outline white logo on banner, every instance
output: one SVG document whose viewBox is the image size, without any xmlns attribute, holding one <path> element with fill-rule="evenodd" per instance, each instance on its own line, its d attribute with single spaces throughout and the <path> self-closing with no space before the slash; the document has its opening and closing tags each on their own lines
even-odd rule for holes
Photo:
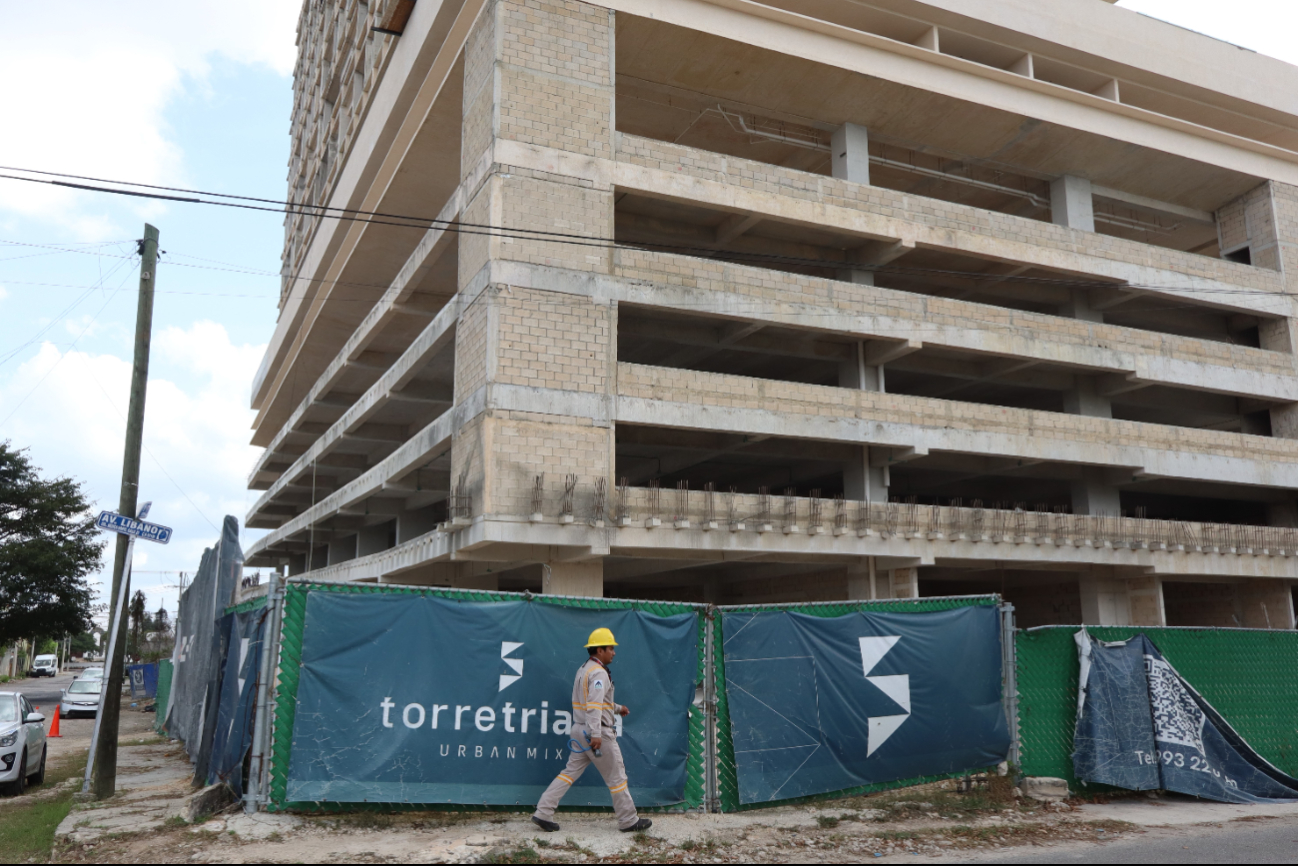
<svg viewBox="0 0 1298 866">
<path fill-rule="evenodd" d="M 515 674 L 500 674 L 498 692 L 502 691 L 523 677 L 524 660 L 508 658 L 510 654 L 523 646 L 523 642 L 515 642 L 503 641 L 501 645 L 501 659 L 513 670 Z"/>
<path fill-rule="evenodd" d="M 865 679 L 877 687 L 896 703 L 905 709 L 905 714 L 874 717 L 868 717 L 868 740 L 867 757 L 872 754 L 889 739 L 892 735 L 911 715 L 909 675 L 881 675 L 871 676 L 871 672 L 899 640 L 901 636 L 859 637 Z"/>
</svg>

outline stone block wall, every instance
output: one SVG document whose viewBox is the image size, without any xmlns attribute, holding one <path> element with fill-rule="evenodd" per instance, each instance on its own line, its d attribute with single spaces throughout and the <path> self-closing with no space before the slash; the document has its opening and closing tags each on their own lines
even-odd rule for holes
<svg viewBox="0 0 1298 866">
<path fill-rule="evenodd" d="M 459 239 L 460 290 L 478 293 L 457 330 L 456 404 L 484 388 L 487 395 L 480 416 L 467 422 L 454 438 L 452 458 L 454 479 L 467 470 L 476 513 L 524 518 L 532 512 L 532 486 L 537 475 L 544 475 L 544 513 L 551 517 L 559 512 L 566 474 L 577 474 L 583 499 L 589 499 L 595 477 L 612 477 L 612 428 L 566 405 L 521 412 L 497 408 L 492 389 L 513 387 L 600 396 L 610 390 L 616 309 L 575 294 L 520 285 L 482 284 L 489 262 L 507 260 L 579 271 L 608 272 L 611 252 L 605 244 L 585 237 L 612 238 L 612 190 L 581 178 L 495 163 L 471 196 L 463 221 L 495 230 L 469 228 Z M 476 22 L 465 49 L 464 125 L 461 169 L 466 178 L 497 141 L 512 141 L 605 160 L 612 155 L 613 103 L 612 11 L 575 0 L 490 0 Z M 588 501 L 573 504 L 588 510 Z"/>
</svg>

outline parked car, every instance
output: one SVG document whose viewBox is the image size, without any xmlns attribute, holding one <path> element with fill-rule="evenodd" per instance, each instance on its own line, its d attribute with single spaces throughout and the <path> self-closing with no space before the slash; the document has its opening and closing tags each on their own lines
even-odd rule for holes
<svg viewBox="0 0 1298 866">
<path fill-rule="evenodd" d="M 36 712 L 28 700 L 20 693 L 0 691 L 0 787 L 15 795 L 23 793 L 28 784 L 41 784 L 44 780 L 46 761 L 46 736 L 44 726 L 45 716 Z"/>
<path fill-rule="evenodd" d="M 96 715 L 102 701 L 102 694 L 105 681 L 101 676 L 97 678 L 79 678 L 71 683 L 68 688 L 63 691 L 59 709 L 60 717 L 65 719 L 77 714 L 88 714 L 92 716 Z"/>
<path fill-rule="evenodd" d="M 103 679 L 105 672 L 103 667 L 87 667 L 79 673 L 76 679 Z"/>
<path fill-rule="evenodd" d="M 42 654 L 35 657 L 32 668 L 29 672 L 29 676 L 34 677 L 47 676 L 54 677 L 58 675 L 59 671 L 59 664 L 58 657 L 53 654 Z"/>
</svg>

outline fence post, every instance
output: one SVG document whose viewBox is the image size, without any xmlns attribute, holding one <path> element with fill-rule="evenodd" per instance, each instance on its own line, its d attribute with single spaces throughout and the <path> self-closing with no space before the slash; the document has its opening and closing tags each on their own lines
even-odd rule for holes
<svg viewBox="0 0 1298 866">
<path fill-rule="evenodd" d="M 268 800 L 268 760 L 274 687 L 271 680 L 276 677 L 278 669 L 278 629 L 282 616 L 283 591 L 278 572 L 271 572 L 267 592 L 266 620 L 262 638 L 262 653 L 259 666 L 252 747 L 247 783 L 245 787 L 244 802 L 245 813 L 253 813 L 264 807 Z"/>
<path fill-rule="evenodd" d="M 1020 750 L 1018 716 L 1017 666 L 1015 637 L 1016 633 L 1014 611 L 1014 606 L 1010 603 L 1002 603 L 999 608 L 1001 614 L 1002 628 L 1003 700 L 1011 742 L 1008 757 L 1009 764 L 1017 768 L 1020 763 Z"/>
<path fill-rule="evenodd" d="M 714 651 L 715 624 L 716 606 L 709 605 L 704 614 L 704 694 L 705 734 L 704 771 L 705 777 L 704 812 L 719 812 L 718 780 L 717 715 L 716 677 Z"/>
</svg>

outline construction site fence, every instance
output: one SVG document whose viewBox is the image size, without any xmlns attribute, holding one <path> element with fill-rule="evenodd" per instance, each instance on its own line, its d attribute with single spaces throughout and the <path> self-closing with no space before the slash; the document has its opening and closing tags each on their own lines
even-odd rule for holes
<svg viewBox="0 0 1298 866">
<path fill-rule="evenodd" d="M 729 611 L 792 611 L 818 617 L 836 617 L 856 612 L 922 613 L 974 606 L 998 606 L 1002 617 L 1001 662 L 1007 719 L 1014 719 L 1015 675 L 1012 605 L 1002 605 L 998 596 L 754 605 L 722 607 L 681 602 L 579 597 L 363 583 L 334 583 L 273 577 L 265 596 L 269 611 L 266 638 L 268 649 L 258 687 L 257 706 L 245 798 L 248 808 L 302 811 L 338 811 L 364 809 L 430 809 L 473 810 L 487 808 L 470 803 L 439 804 L 390 802 L 374 803 L 299 802 L 289 799 L 289 774 L 299 690 L 308 598 L 314 593 L 334 593 L 361 596 L 420 595 L 473 604 L 526 601 L 537 604 L 593 610 L 634 610 L 664 616 L 690 612 L 698 615 L 696 697 L 689 709 L 686 781 L 682 802 L 656 811 L 736 811 L 759 806 L 740 804 L 724 665 L 722 615 Z M 853 795 L 928 782 L 988 769 L 984 767 L 969 767 L 941 776 L 902 779 L 809 797 L 761 804 L 775 805 Z M 167 693 L 167 672 L 160 670 L 159 706 Z"/>
<path fill-rule="evenodd" d="M 1254 750 L 1289 775 L 1298 775 L 1298 631 L 1222 628 L 1085 627 L 1098 640 L 1118 641 L 1144 633 L 1176 670 L 1225 718 Z M 1072 790 L 1086 790 L 1074 776 L 1072 756 L 1078 697 L 1079 664 L 1075 637 L 1080 625 L 1040 627 L 1018 632 L 1016 639 L 1020 765 L 1023 775 L 1065 778 Z"/>
</svg>

